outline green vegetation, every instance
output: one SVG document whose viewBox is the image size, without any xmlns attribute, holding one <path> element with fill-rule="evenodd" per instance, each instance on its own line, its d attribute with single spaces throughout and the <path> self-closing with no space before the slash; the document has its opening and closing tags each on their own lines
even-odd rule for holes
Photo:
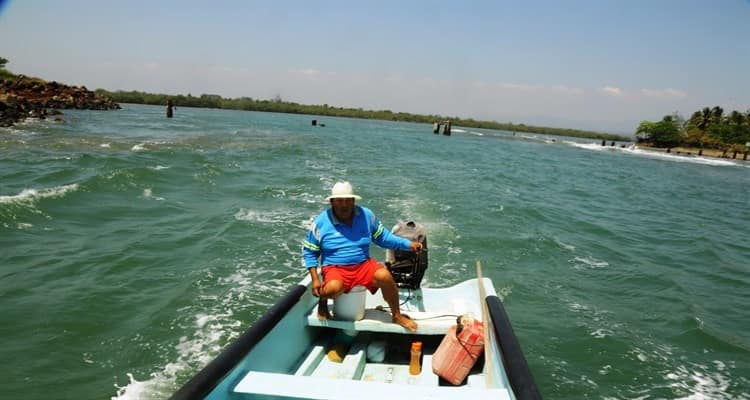
<svg viewBox="0 0 750 400">
<path fill-rule="evenodd" d="M 5 67 L 8 62 L 8 60 L 2 57 L 0 57 L 0 81 L 9 79 L 17 77 L 16 76 L 16 75 L 7 70 Z"/>
<path fill-rule="evenodd" d="M 124 103 L 156 105 L 165 105 L 168 97 L 176 106 L 228 109 L 313 115 L 357 118 L 424 123 L 430 124 L 436 122 L 450 120 L 453 126 L 480 128 L 520 132 L 524 132 L 623 141 L 630 141 L 631 138 L 612 134 L 571 129 L 532 126 L 523 124 L 503 123 L 434 115 L 422 115 L 386 110 L 364 110 L 360 108 L 347 108 L 330 106 L 326 104 L 320 105 L 307 105 L 284 101 L 278 96 L 272 100 L 258 100 L 247 97 L 231 99 L 225 99 L 218 95 L 204 94 L 198 97 L 190 95 L 176 95 L 154 94 L 136 91 L 122 91 L 110 92 L 103 89 L 96 89 L 96 94 L 108 97 L 117 102 Z"/>
<path fill-rule="evenodd" d="M 688 147 L 714 149 L 729 151 L 748 151 L 746 144 L 750 141 L 750 109 L 744 114 L 738 111 L 733 111 L 728 115 L 724 116 L 724 110 L 718 106 L 711 108 L 707 107 L 693 113 L 690 119 L 686 120 L 677 114 L 667 115 L 660 121 L 656 122 L 644 121 L 638 126 L 636 134 L 637 140 L 657 147 Z"/>
</svg>

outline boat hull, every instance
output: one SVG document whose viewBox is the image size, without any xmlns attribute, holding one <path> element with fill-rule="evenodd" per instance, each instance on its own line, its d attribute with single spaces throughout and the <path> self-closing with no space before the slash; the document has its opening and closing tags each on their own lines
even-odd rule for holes
<svg viewBox="0 0 750 400">
<path fill-rule="evenodd" d="M 478 288 L 481 281 L 472 279 L 449 288 L 427 288 L 399 291 L 402 311 L 418 321 L 419 329 L 415 334 L 389 321 L 390 314 L 382 310 L 383 305 L 387 305 L 379 294 L 367 294 L 365 319 L 358 321 L 320 321 L 316 315 L 317 298 L 311 295 L 309 276 L 295 286 L 240 337 L 173 395 L 171 399 L 207 399 L 212 400 L 266 398 L 335 398 L 332 393 L 317 393 L 311 389 L 336 378 L 335 387 L 343 395 L 348 387 L 361 393 L 359 398 L 380 398 L 390 396 L 389 391 L 398 390 L 398 397 L 405 397 L 413 390 L 435 397 L 472 395 L 478 397 L 535 399 L 540 397 L 505 312 L 490 280 L 485 277 L 481 282 L 486 293 L 485 299 L 491 318 L 483 356 L 480 363 L 460 387 L 451 387 L 432 373 L 429 364 L 432 354 L 458 315 L 483 315 Z M 425 342 L 424 364 L 420 376 L 411 378 L 408 373 L 408 359 L 399 357 L 408 354 L 408 344 L 416 340 Z M 388 343 L 390 357 L 384 362 L 368 361 L 367 346 L 374 342 Z M 340 364 L 332 363 L 327 355 L 333 343 L 344 341 L 350 348 Z"/>
</svg>

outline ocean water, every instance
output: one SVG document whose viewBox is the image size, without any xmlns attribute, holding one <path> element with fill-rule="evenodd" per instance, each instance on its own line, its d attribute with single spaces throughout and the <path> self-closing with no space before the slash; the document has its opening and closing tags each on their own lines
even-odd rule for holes
<svg viewBox="0 0 750 400">
<path fill-rule="evenodd" d="M 750 399 L 750 163 L 652 153 L 626 147 L 602 147 L 592 141 L 455 127 L 451 137 L 432 134 L 431 125 L 236 111 L 179 108 L 169 121 L 161 107 L 126 105 L 119 111 L 65 111 L 64 122 L 30 121 L 0 132 L 0 394 L 8 399 L 165 399 L 242 332 L 306 273 L 300 266 L 300 244 L 310 219 L 326 206 L 324 198 L 335 181 L 348 179 L 387 226 L 411 218 L 427 226 L 431 257 L 424 286 L 446 286 L 474 276 L 477 259 L 500 293 L 543 397 L 551 399 Z M 314 117 L 326 127 L 310 126 Z M 382 249 L 372 253 L 382 260 Z"/>
</svg>

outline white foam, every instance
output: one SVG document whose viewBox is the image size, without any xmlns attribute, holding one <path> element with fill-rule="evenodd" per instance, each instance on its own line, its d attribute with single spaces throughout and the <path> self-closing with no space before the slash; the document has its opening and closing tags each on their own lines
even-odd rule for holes
<svg viewBox="0 0 750 400">
<path fill-rule="evenodd" d="M 718 166 L 744 166 L 739 162 L 735 160 L 718 159 L 709 157 L 686 155 L 645 150 L 641 149 L 634 145 L 631 145 L 623 148 L 616 146 L 604 146 L 594 143 L 583 143 L 568 141 L 563 142 L 572 146 L 593 151 L 615 151 L 640 156 L 677 162 L 682 162 Z M 750 169 L 750 164 L 746 165 Z"/>
<path fill-rule="evenodd" d="M 181 337 L 173 347 L 177 354 L 176 359 L 165 364 L 161 369 L 151 373 L 147 378 L 135 379 L 134 374 L 128 373 L 129 381 L 124 387 L 115 384 L 116 396 L 111 400 L 128 400 L 166 398 L 172 395 L 175 389 L 175 382 L 183 378 L 187 371 L 194 371 L 207 364 L 220 353 L 223 346 L 237 338 L 247 322 L 239 319 L 233 310 L 256 306 L 267 309 L 269 302 L 281 295 L 289 285 L 284 274 L 268 277 L 269 271 L 263 268 L 264 263 L 237 263 L 235 272 L 228 276 L 215 278 L 209 272 L 206 279 L 209 286 L 227 288 L 226 292 L 220 296 L 212 295 L 202 295 L 200 305 L 208 299 L 211 306 L 207 309 L 201 306 L 187 306 L 178 310 L 178 315 L 190 315 L 189 323 L 191 334 Z M 267 293 L 266 300 L 255 297 L 251 298 L 246 293 Z M 298 276 L 299 269 L 295 269 L 294 277 Z M 175 322 L 181 326 L 185 321 Z"/>
<path fill-rule="evenodd" d="M 604 268 L 609 266 L 608 262 L 604 261 L 597 260 L 589 256 L 587 257 L 580 257 L 576 256 L 572 261 L 576 262 L 577 266 L 581 266 L 582 264 L 592 269 Z"/>
<path fill-rule="evenodd" d="M 162 197 L 154 197 L 151 188 L 147 188 L 143 190 L 143 193 L 142 197 L 148 199 L 153 199 L 158 201 L 162 201 L 165 199 Z"/>
<path fill-rule="evenodd" d="M 285 209 L 264 211 L 250 210 L 242 208 L 234 214 L 235 219 L 241 221 L 246 221 L 256 223 L 277 225 L 275 224 L 287 224 L 306 230 L 309 228 L 314 216 L 304 220 L 300 220 L 300 217 L 293 212 Z"/>
<path fill-rule="evenodd" d="M 512 294 L 512 287 L 508 286 L 500 288 L 497 292 L 497 294 L 501 301 L 503 301 L 509 296 Z"/>
<path fill-rule="evenodd" d="M 146 150 L 145 145 L 144 143 L 140 143 L 135 145 L 131 148 L 131 151 L 136 151 L 134 152 L 140 151 L 144 151 Z"/>
<path fill-rule="evenodd" d="M 728 398 L 727 390 L 730 386 L 731 381 L 728 376 L 723 374 L 724 370 L 721 365 L 716 371 L 711 371 L 708 367 L 700 365 L 693 365 L 691 370 L 684 366 L 679 366 L 676 370 L 665 375 L 666 379 L 673 381 L 669 386 L 680 392 L 687 392 L 691 394 L 678 398 L 682 400 L 694 400 L 711 399 Z"/>
<path fill-rule="evenodd" d="M 63 196 L 67 193 L 78 189 L 78 184 L 72 184 L 70 185 L 66 185 L 45 189 L 25 189 L 16 195 L 8 196 L 0 196 L 0 204 L 19 203 L 26 203 L 35 201 L 44 198 L 51 198 Z"/>
<path fill-rule="evenodd" d="M 595 338 L 600 339 L 608 337 L 613 335 L 613 332 L 610 330 L 602 328 L 600 328 L 591 333 L 590 335 Z"/>
<path fill-rule="evenodd" d="M 565 249 L 570 251 L 574 251 L 576 248 L 575 246 L 564 243 L 556 238 L 553 238 L 554 242 Z"/>
</svg>

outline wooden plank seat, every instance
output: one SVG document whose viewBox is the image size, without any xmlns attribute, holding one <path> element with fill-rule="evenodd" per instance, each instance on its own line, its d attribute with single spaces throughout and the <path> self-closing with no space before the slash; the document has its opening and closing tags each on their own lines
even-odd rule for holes
<svg viewBox="0 0 750 400">
<path fill-rule="evenodd" d="M 395 333 L 411 333 L 399 325 L 392 322 L 392 317 L 390 312 L 374 308 L 369 308 L 365 310 L 365 314 L 363 319 L 358 321 L 342 321 L 334 319 L 328 320 L 320 320 L 317 315 L 317 307 L 313 307 L 307 318 L 307 322 L 308 326 L 326 327 L 354 331 L 386 332 Z M 403 311 L 401 312 L 409 316 L 417 322 L 418 326 L 417 331 L 413 334 L 432 335 L 444 335 L 456 322 L 457 315 L 452 315 L 444 313 L 412 311 Z"/>
</svg>

